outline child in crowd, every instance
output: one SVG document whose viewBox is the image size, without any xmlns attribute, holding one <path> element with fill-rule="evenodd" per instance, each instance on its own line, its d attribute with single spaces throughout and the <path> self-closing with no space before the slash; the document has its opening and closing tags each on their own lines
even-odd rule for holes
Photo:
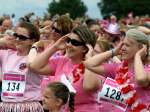
<svg viewBox="0 0 150 112">
<path fill-rule="evenodd" d="M 62 107 L 63 109 L 63 105 L 65 105 L 69 99 L 70 112 L 74 112 L 73 111 L 72 107 L 73 108 L 71 104 L 72 102 L 71 98 L 74 94 L 69 92 L 69 88 L 68 90 L 67 86 L 60 82 L 52 82 L 54 83 L 50 83 L 44 91 L 43 107 L 45 109 L 50 111 L 51 112 L 61 112 Z"/>
</svg>

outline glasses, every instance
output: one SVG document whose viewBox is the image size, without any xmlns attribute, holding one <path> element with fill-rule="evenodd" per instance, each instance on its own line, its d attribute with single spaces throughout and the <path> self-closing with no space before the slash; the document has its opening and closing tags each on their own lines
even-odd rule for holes
<svg viewBox="0 0 150 112">
<path fill-rule="evenodd" d="M 67 43 L 70 43 L 74 46 L 85 46 L 85 43 L 77 40 L 75 39 L 68 38 Z"/>
<path fill-rule="evenodd" d="M 61 34 L 61 30 L 57 29 L 56 27 L 52 26 L 52 30 L 55 30 L 53 31 L 59 34 Z"/>
<path fill-rule="evenodd" d="M 28 39 L 32 39 L 31 38 L 26 36 L 15 33 L 12 35 L 15 36 L 17 40 L 23 40 L 24 41 Z"/>
</svg>

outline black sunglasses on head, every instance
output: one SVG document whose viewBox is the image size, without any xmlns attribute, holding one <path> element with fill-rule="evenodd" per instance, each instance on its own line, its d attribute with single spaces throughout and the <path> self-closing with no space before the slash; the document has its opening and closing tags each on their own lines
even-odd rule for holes
<svg viewBox="0 0 150 112">
<path fill-rule="evenodd" d="M 77 40 L 75 39 L 68 38 L 67 43 L 70 43 L 74 46 L 85 46 L 85 43 Z"/>
<path fill-rule="evenodd" d="M 61 34 L 61 31 L 57 28 L 53 26 L 52 25 L 52 30 L 55 30 L 53 31 L 59 34 Z"/>
<path fill-rule="evenodd" d="M 16 37 L 16 39 L 20 40 L 24 40 L 31 39 L 31 38 L 26 36 L 15 33 L 12 35 Z"/>
</svg>

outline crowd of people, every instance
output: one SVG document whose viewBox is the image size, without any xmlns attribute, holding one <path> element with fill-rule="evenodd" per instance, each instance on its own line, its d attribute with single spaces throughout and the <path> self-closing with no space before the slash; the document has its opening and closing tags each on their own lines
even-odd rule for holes
<svg viewBox="0 0 150 112">
<path fill-rule="evenodd" d="M 89 18 L 78 18 L 74 20 L 70 18 L 69 14 L 60 15 L 50 18 L 37 18 L 33 20 L 31 18 L 35 13 L 30 13 L 22 17 L 14 24 L 12 16 L 6 15 L 0 18 L 0 67 L 1 93 L 0 112 L 92 112 L 150 112 L 150 98 L 149 96 L 150 92 L 149 88 L 150 82 L 150 60 L 149 56 L 150 48 L 149 49 L 150 41 L 150 20 L 148 16 L 143 17 L 133 16 L 133 13 L 129 13 L 127 17 L 118 20 L 116 16 L 112 15 L 108 18 L 101 20 Z M 126 89 L 123 89 L 118 80 L 121 76 L 121 82 L 126 74 L 127 77 L 127 82 L 122 86 Z M 124 69 L 128 72 L 125 74 Z M 122 74 L 118 71 L 123 71 Z M 128 95 L 123 95 L 128 92 Z M 125 67 L 122 70 L 121 67 Z"/>
</svg>

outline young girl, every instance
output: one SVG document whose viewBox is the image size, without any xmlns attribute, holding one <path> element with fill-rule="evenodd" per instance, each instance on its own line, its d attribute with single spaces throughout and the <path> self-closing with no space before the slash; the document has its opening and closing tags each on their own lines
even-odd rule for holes
<svg viewBox="0 0 150 112">
<path fill-rule="evenodd" d="M 61 112 L 61 110 L 63 106 L 64 105 L 66 104 L 69 99 L 70 112 L 74 112 L 74 110 L 71 104 L 72 102 L 73 104 L 72 97 L 73 95 L 74 97 L 74 93 L 70 93 L 69 90 L 67 86 L 60 82 L 52 82 L 54 83 L 50 83 L 44 91 L 43 106 L 44 109 L 49 110 L 49 112 Z"/>
</svg>

